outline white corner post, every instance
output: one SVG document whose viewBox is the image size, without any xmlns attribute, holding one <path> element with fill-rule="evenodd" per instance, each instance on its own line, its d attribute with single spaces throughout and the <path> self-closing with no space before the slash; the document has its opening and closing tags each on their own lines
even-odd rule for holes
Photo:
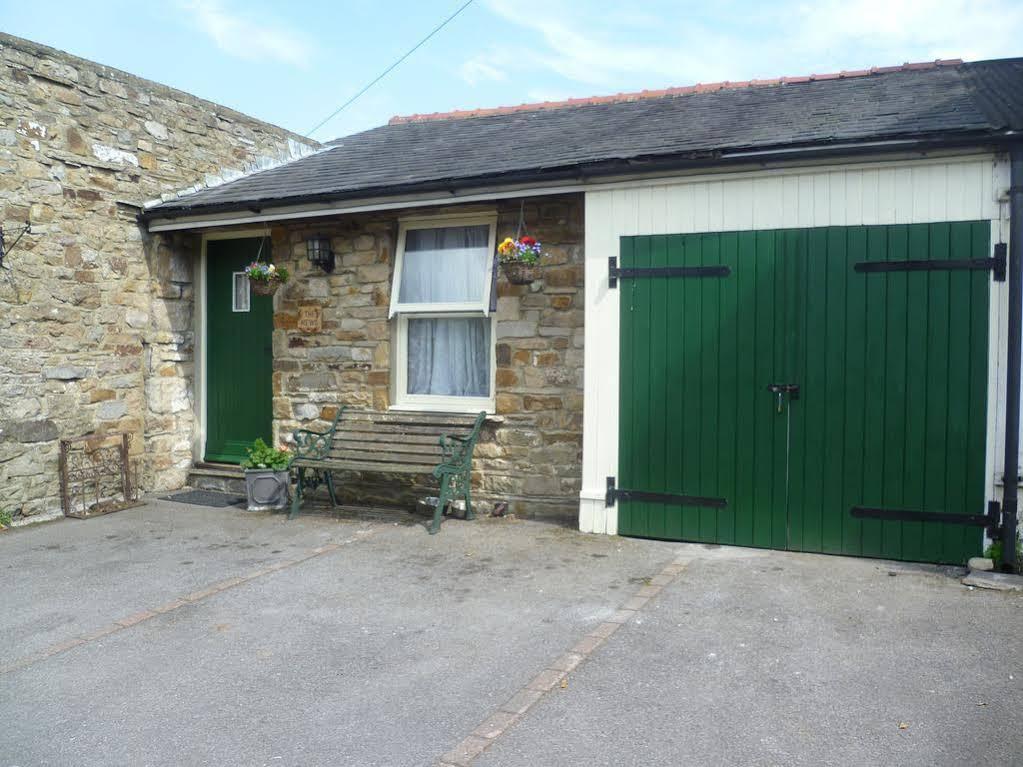
<svg viewBox="0 0 1023 767">
<path fill-rule="evenodd" d="M 585 285 L 583 473 L 580 500 L 579 528 L 582 532 L 617 534 L 617 508 L 605 506 L 606 478 L 617 474 L 618 452 L 619 326 L 619 291 L 608 286 L 608 258 L 618 255 L 618 238 L 613 224 L 612 211 L 613 193 L 609 191 L 585 193 Z"/>
</svg>

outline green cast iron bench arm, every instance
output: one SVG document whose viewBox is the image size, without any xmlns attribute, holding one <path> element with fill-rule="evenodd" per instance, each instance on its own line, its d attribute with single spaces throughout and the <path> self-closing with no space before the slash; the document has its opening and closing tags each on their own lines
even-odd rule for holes
<svg viewBox="0 0 1023 767">
<path fill-rule="evenodd" d="M 338 424 L 345 407 L 340 405 L 328 430 L 322 432 L 305 429 L 298 429 L 292 435 L 296 446 L 295 453 L 295 460 L 325 460 L 328 456 Z"/>
</svg>

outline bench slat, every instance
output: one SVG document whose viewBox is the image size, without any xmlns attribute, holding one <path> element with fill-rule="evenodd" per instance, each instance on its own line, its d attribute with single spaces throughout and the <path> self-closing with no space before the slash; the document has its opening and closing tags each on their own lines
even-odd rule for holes
<svg viewBox="0 0 1023 767">
<path fill-rule="evenodd" d="M 427 463 L 402 461 L 372 460 L 357 456 L 350 459 L 339 461 L 338 464 L 344 468 L 350 470 L 373 471 L 389 473 L 431 474 L 436 467 L 436 463 Z"/>
<path fill-rule="evenodd" d="M 408 474 L 431 474 L 436 467 L 436 464 L 379 462 L 350 460 L 330 460 L 318 461 L 306 459 L 297 459 L 293 465 L 302 468 L 321 468 L 337 470 L 342 470 Z"/>
<path fill-rule="evenodd" d="M 439 446 L 439 433 L 427 435 L 415 434 L 402 434 L 394 433 L 386 434 L 370 432 L 362 432 L 343 430 L 339 429 L 335 434 L 335 441 L 390 444 L 399 443 L 412 445 L 433 446 Z M 456 437 L 463 435 L 456 433 Z"/>
<path fill-rule="evenodd" d="M 353 422 L 346 424 L 342 422 L 338 426 L 336 434 L 346 432 L 384 435 L 388 434 L 393 435 L 410 434 L 432 436 L 435 440 L 442 434 L 456 434 L 460 436 L 470 432 L 469 428 L 458 425 L 449 425 L 448 427 L 434 426 L 393 424 L 374 424 L 367 422 Z"/>
<path fill-rule="evenodd" d="M 336 447 L 328 453 L 332 460 L 344 460 L 350 457 L 361 455 L 376 456 L 394 456 L 396 461 L 407 460 L 421 463 L 433 461 L 435 463 L 441 460 L 442 454 L 439 450 L 428 453 L 404 450 L 397 446 L 386 449 L 365 449 L 359 446 L 353 447 Z"/>
<path fill-rule="evenodd" d="M 419 456 L 421 460 L 437 458 L 443 455 L 439 446 L 417 445 L 402 443 L 391 444 L 354 442 L 336 440 L 330 451 L 331 455 L 337 454 L 342 455 L 359 452 L 389 454 L 399 454 Z"/>
<path fill-rule="evenodd" d="M 476 415 L 411 412 L 412 411 L 398 411 L 382 412 L 355 410 L 345 410 L 340 423 L 360 421 L 371 422 L 375 424 L 416 425 L 439 427 L 448 426 L 469 428 L 474 424 Z"/>
<path fill-rule="evenodd" d="M 410 473 L 432 473 L 437 466 L 439 462 L 425 461 L 421 459 L 414 459 L 405 456 L 369 455 L 352 455 L 348 456 L 326 459 L 325 463 L 328 467 L 345 468 L 352 464 L 380 466 L 381 465 L 410 467 Z"/>
</svg>

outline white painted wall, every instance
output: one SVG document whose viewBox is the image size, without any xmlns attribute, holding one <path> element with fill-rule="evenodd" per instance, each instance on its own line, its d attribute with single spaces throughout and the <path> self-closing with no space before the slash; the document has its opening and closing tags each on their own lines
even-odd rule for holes
<svg viewBox="0 0 1023 767">
<path fill-rule="evenodd" d="M 630 183 L 587 190 L 585 196 L 585 379 L 583 481 L 580 497 L 580 529 L 585 532 L 617 533 L 617 508 L 604 508 L 605 477 L 618 474 L 619 290 L 608 289 L 608 257 L 618 255 L 620 236 L 855 225 L 901 224 L 972 220 L 992 220 L 992 243 L 1008 239 L 1008 164 L 1005 158 L 983 153 L 953 157 L 767 170 Z M 996 497 L 995 477 L 1001 475 L 1005 382 L 1004 346 L 1007 323 L 1007 283 L 992 283 L 987 462 L 988 498 Z"/>
</svg>

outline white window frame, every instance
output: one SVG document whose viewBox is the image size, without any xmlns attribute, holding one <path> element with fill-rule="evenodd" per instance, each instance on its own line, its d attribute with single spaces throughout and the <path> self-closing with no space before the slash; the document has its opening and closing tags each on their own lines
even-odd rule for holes
<svg viewBox="0 0 1023 767">
<path fill-rule="evenodd" d="M 394 324 L 394 354 L 392 362 L 394 388 L 391 409 L 448 412 L 494 412 L 496 380 L 496 324 L 490 313 L 490 297 L 494 275 L 488 261 L 481 300 L 477 302 L 462 302 L 419 304 L 402 304 L 398 301 L 404 263 L 407 230 L 487 225 L 489 229 L 487 253 L 492 257 L 496 247 L 496 233 L 497 213 L 493 211 L 482 214 L 400 218 L 399 225 L 394 276 L 392 284 L 389 316 Z M 489 397 L 478 397 L 408 394 L 408 319 L 471 318 L 484 318 L 490 320 L 490 336 Z"/>
<path fill-rule="evenodd" d="M 470 312 L 399 314 L 396 321 L 395 346 L 395 356 L 396 362 L 394 379 L 396 388 L 395 404 L 392 409 L 404 410 L 477 413 L 481 410 L 493 413 L 495 404 L 496 346 L 494 335 L 496 331 L 496 324 L 492 316 L 484 318 L 490 322 L 490 339 L 489 388 L 492 395 L 484 397 L 408 394 L 408 324 L 410 319 L 463 318 L 482 318 L 479 311 Z"/>
</svg>

